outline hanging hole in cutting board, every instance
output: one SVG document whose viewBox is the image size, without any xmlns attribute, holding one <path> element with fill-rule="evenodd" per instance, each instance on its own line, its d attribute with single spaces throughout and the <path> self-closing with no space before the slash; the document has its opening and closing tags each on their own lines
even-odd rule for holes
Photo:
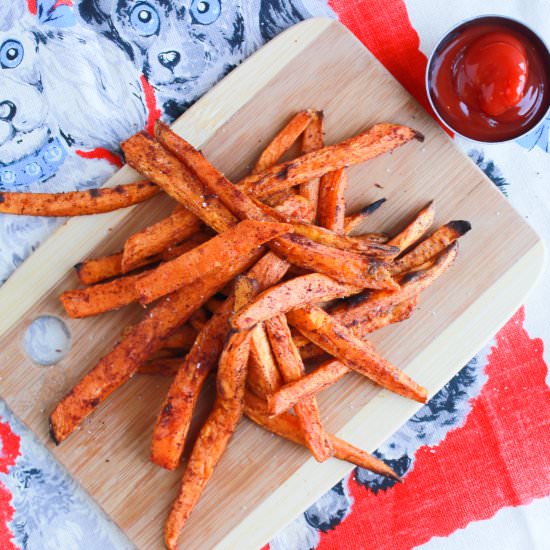
<svg viewBox="0 0 550 550">
<path fill-rule="evenodd" d="M 23 340 L 24 351 L 31 360 L 38 365 L 43 366 L 48 366 L 55 365 L 64 358 L 70 349 L 71 345 L 71 335 L 67 326 L 63 320 L 55 316 L 49 315 L 44 315 L 34 319 L 26 329 Z"/>
</svg>

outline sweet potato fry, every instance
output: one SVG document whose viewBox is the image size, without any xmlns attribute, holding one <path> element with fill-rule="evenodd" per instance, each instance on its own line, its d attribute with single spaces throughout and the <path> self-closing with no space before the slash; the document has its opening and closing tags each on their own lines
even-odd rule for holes
<svg viewBox="0 0 550 550">
<path fill-rule="evenodd" d="M 322 176 L 320 181 L 317 217 L 318 224 L 339 234 L 344 233 L 345 209 L 346 207 L 344 194 L 347 188 L 348 182 L 347 173 L 343 167 L 333 172 L 328 173 Z"/>
<path fill-rule="evenodd" d="M 352 295 L 360 292 L 362 288 L 340 283 L 329 277 L 318 273 L 312 273 L 283 282 L 264 291 L 234 317 L 232 321 L 233 328 L 237 330 L 249 330 L 256 324 L 291 310 L 296 309 L 308 304 L 327 301 Z"/>
<path fill-rule="evenodd" d="M 252 171 L 252 174 L 259 173 L 275 164 L 293 145 L 308 126 L 313 118 L 314 111 L 301 111 L 292 117 L 292 118 L 285 126 L 272 140 L 263 151 Z"/>
<path fill-rule="evenodd" d="M 273 356 L 264 323 L 259 323 L 251 332 L 251 346 L 249 360 L 249 366 L 247 383 L 250 389 L 257 395 L 262 396 L 270 394 L 278 390 L 282 384 L 282 380 Z"/>
<path fill-rule="evenodd" d="M 293 195 L 281 203 L 273 208 L 278 212 L 284 214 L 284 219 L 279 221 L 291 222 L 292 221 L 303 221 L 308 223 L 312 223 L 315 217 L 315 210 L 311 203 L 305 198 L 299 195 Z"/>
<path fill-rule="evenodd" d="M 395 292 L 372 292 L 360 294 L 349 299 L 347 303 L 340 304 L 331 311 L 332 316 L 339 322 L 349 328 L 357 324 L 357 319 L 369 318 L 400 303 L 407 301 L 416 296 L 431 284 L 453 264 L 458 252 L 458 242 L 456 241 L 439 255 L 433 265 L 425 271 L 416 271 L 404 275 L 400 282 L 400 289 Z"/>
<path fill-rule="evenodd" d="M 180 357 L 178 358 L 158 358 L 147 361 L 138 367 L 138 374 L 154 376 L 172 377 L 177 374 L 184 360 Z"/>
<path fill-rule="evenodd" d="M 298 158 L 275 166 L 261 173 L 246 177 L 237 184 L 239 188 L 260 198 L 265 197 L 311 180 L 344 167 L 364 162 L 400 146 L 413 139 L 423 140 L 423 136 L 410 128 L 401 125 L 382 123 L 374 126 L 362 133 L 340 143 L 309 153 Z"/>
<path fill-rule="evenodd" d="M 272 318 L 265 324 L 271 346 L 282 376 L 285 382 L 292 382 L 304 376 L 305 369 L 297 348 L 294 344 L 286 319 L 283 314 Z M 317 461 L 322 462 L 331 457 L 334 450 L 325 432 L 320 419 L 316 400 L 314 397 L 296 404 L 295 409 L 307 446 Z"/>
<path fill-rule="evenodd" d="M 197 278 L 206 276 L 213 271 L 219 270 L 222 265 L 236 265 L 237 259 L 250 254 L 263 243 L 291 230 L 291 225 L 279 223 L 268 223 L 245 220 L 234 227 L 175 259 L 162 265 L 139 278 L 136 282 L 136 287 L 139 294 L 141 303 L 147 304 L 191 282 Z M 240 272 L 233 270 L 233 276 Z"/>
<path fill-rule="evenodd" d="M 157 354 L 167 350 L 188 351 L 191 347 L 200 329 L 195 328 L 191 323 L 191 317 L 189 320 L 189 324 L 185 324 L 176 329 L 174 332 L 163 341 L 162 349 Z M 135 325 L 129 325 L 124 328 L 121 334 L 121 338 L 124 338 L 129 335 Z"/>
<path fill-rule="evenodd" d="M 287 316 L 290 323 L 309 339 L 330 354 L 337 358 L 348 367 L 371 379 L 376 383 L 389 390 L 422 403 L 427 401 L 427 391 L 408 376 L 376 353 L 372 346 L 356 337 L 351 331 L 337 321 L 322 309 L 312 306 L 306 306 L 299 310 L 289 312 Z"/>
<path fill-rule="evenodd" d="M 334 384 L 350 371 L 348 367 L 336 359 L 329 359 L 310 373 L 297 380 L 291 382 L 284 385 L 274 393 L 268 394 L 267 399 L 267 411 L 270 416 L 277 416 L 293 407 L 294 405 L 312 397 Z"/>
<path fill-rule="evenodd" d="M 153 432 L 151 448 L 151 460 L 158 465 L 170 470 L 177 468 L 180 462 L 192 416 L 201 390 L 208 375 L 216 365 L 229 331 L 229 319 L 233 309 L 234 297 L 227 300 L 224 305 L 207 323 L 196 339 L 190 351 L 184 360 L 180 360 L 179 369 L 162 404 Z"/>
<path fill-rule="evenodd" d="M 122 253 L 119 253 L 92 259 L 81 262 L 74 266 L 78 277 L 81 283 L 87 285 L 94 284 L 102 281 L 122 274 Z"/>
<path fill-rule="evenodd" d="M 411 246 L 423 236 L 433 223 L 435 216 L 435 207 L 433 202 L 430 202 L 427 206 L 420 210 L 413 221 L 402 231 L 386 244 L 390 246 L 395 246 L 399 249 L 399 253 L 396 256 Z"/>
<path fill-rule="evenodd" d="M 332 385 L 351 370 L 339 361 L 332 359 L 327 361 L 297 381 L 285 385 L 267 397 L 269 414 L 277 415 L 305 399 L 313 396 Z M 370 319 L 359 321 L 351 330 L 355 336 L 364 339 L 367 335 L 384 326 L 400 322 L 410 317 L 417 303 L 417 297 L 400 304 Z M 307 340 L 299 337 L 302 335 L 293 335 L 294 342 L 298 345 L 302 358 L 318 357 L 324 354 L 323 350 Z"/>
<path fill-rule="evenodd" d="M 345 252 L 319 244 L 300 236 L 286 235 L 275 240 L 270 246 L 274 251 L 295 265 L 324 273 L 346 283 L 371 288 L 398 288 L 389 275 L 386 269 L 375 261 L 357 254 Z M 163 124 L 159 123 L 155 127 L 161 143 L 192 169 L 207 188 L 218 196 L 229 209 L 241 218 L 269 221 L 269 217 L 265 213 L 254 201 L 223 176 L 205 157 L 182 138 L 175 134 Z M 338 236 L 315 228 L 315 226 L 308 226 L 310 232 L 329 241 L 336 238 L 340 244 L 347 238 Z M 383 254 L 389 253 L 384 249 Z"/>
<path fill-rule="evenodd" d="M 176 468 L 179 463 L 194 409 L 201 389 L 208 374 L 216 364 L 230 327 L 229 318 L 234 308 L 234 297 L 229 297 L 206 324 L 197 337 L 192 347 L 169 390 L 159 414 L 153 434 L 151 457 L 152 461 L 168 469 Z M 256 281 L 259 290 L 268 287 L 277 282 L 286 273 L 287 263 L 268 252 L 249 270 L 248 277 Z"/>
<path fill-rule="evenodd" d="M 392 307 L 384 311 L 380 311 L 372 317 L 357 319 L 353 326 L 349 326 L 356 337 L 365 338 L 371 333 L 390 324 L 398 323 L 409 318 L 417 307 L 418 299 L 418 295 L 406 301 Z M 302 335 L 293 333 L 293 339 L 299 350 L 303 360 L 322 357 L 325 352 Z"/>
<path fill-rule="evenodd" d="M 412 250 L 396 261 L 390 267 L 391 274 L 395 275 L 418 268 L 436 256 L 456 240 L 465 234 L 471 229 L 471 223 L 461 220 L 456 220 L 450 222 L 439 228 L 427 238 L 417 245 Z"/>
<path fill-rule="evenodd" d="M 79 216 L 103 213 L 131 206 L 149 199 L 161 191 L 159 187 L 153 183 L 144 181 L 135 183 L 108 188 L 94 189 L 63 193 L 51 193 L 0 192 L 0 213 L 34 216 L 61 217 Z"/>
<path fill-rule="evenodd" d="M 138 367 L 148 359 L 153 353 L 161 348 L 164 340 L 183 323 L 212 296 L 223 288 L 231 278 L 257 261 L 262 253 L 262 249 L 256 249 L 247 256 L 237 258 L 232 266 L 225 264 L 208 276 L 197 279 L 166 297 L 153 307 L 149 311 L 141 322 L 134 326 L 131 332 L 88 373 L 57 406 L 50 416 L 51 434 L 54 441 L 59 443 L 68 437 L 84 419 L 96 409 L 110 394 L 129 380 L 137 371 Z"/>
<path fill-rule="evenodd" d="M 375 262 L 357 254 L 347 256 L 338 250 L 311 241 L 306 238 L 290 238 L 297 236 L 287 235 L 276 240 L 269 245 L 277 254 L 281 254 L 291 263 L 326 274 L 344 282 L 370 288 L 398 288 L 384 268 Z M 186 163 L 208 189 L 217 195 L 228 208 L 239 218 L 270 221 L 269 216 L 248 196 L 229 181 L 198 151 L 182 138 L 178 136 L 163 124 L 157 123 L 156 132 L 162 144 L 168 148 L 177 158 Z M 308 231 L 319 239 L 332 244 L 337 242 L 342 246 L 356 246 L 351 239 L 333 234 L 313 226 L 298 225 L 298 230 Z M 389 255 L 386 247 L 369 243 L 369 251 L 377 250 L 378 254 Z M 307 265 L 299 264 L 298 260 Z"/>
<path fill-rule="evenodd" d="M 303 154 L 307 154 L 320 149 L 324 147 L 324 116 L 322 111 L 315 111 L 309 124 L 303 132 L 301 149 Z M 319 178 L 314 178 L 308 182 L 301 184 L 299 190 L 300 195 L 307 199 L 312 206 L 315 214 L 312 220 L 315 220 L 316 215 L 319 191 Z M 270 168 L 270 165 L 264 168 Z"/>
<path fill-rule="evenodd" d="M 274 419 L 266 414 L 265 405 L 260 399 L 248 392 L 245 395 L 245 414 L 254 422 L 265 429 L 293 442 L 305 446 L 304 434 L 300 429 L 299 418 L 289 413 L 283 413 Z M 386 464 L 368 453 L 331 434 L 327 435 L 335 451 L 334 456 L 339 459 L 347 461 L 355 465 L 386 477 L 401 481 L 398 475 Z"/>
<path fill-rule="evenodd" d="M 412 315 L 418 304 L 418 294 L 401 303 L 394 306 L 371 317 L 359 321 L 350 328 L 354 335 L 362 339 L 366 338 L 369 334 L 390 324 L 398 323 L 407 319 Z"/>
<path fill-rule="evenodd" d="M 189 324 L 185 324 L 180 327 L 171 335 L 163 340 L 162 347 L 157 353 L 152 355 L 152 359 L 156 359 L 168 357 L 172 357 L 175 355 L 181 355 L 190 350 L 199 331 L 191 325 L 191 318 Z M 134 325 L 128 325 L 122 332 L 121 337 L 124 338 L 129 335 Z"/>
<path fill-rule="evenodd" d="M 205 308 L 211 313 L 216 313 L 223 304 L 226 301 L 215 297 L 213 297 L 205 304 Z"/>
<path fill-rule="evenodd" d="M 190 350 L 197 336 L 197 330 L 193 328 L 190 324 L 184 324 L 171 335 L 164 340 L 163 345 L 163 349 L 174 349 L 186 351 Z"/>
<path fill-rule="evenodd" d="M 155 133 L 161 144 L 180 161 L 186 165 L 206 189 L 217 196 L 225 206 L 239 219 L 248 219 L 260 221 L 277 221 L 271 215 L 266 213 L 266 207 L 258 204 L 250 197 L 235 186 L 208 161 L 201 152 L 197 150 L 183 138 L 174 133 L 168 126 L 159 121 L 155 124 Z"/>
<path fill-rule="evenodd" d="M 210 317 L 207 313 L 204 308 L 199 308 L 190 316 L 189 320 L 189 324 L 198 332 L 202 330 L 205 324 L 206 324 Z"/>
<path fill-rule="evenodd" d="M 106 283 L 97 284 L 83 289 L 72 290 L 64 292 L 60 297 L 63 306 L 70 318 L 83 318 L 118 309 L 138 300 L 139 295 L 136 289 L 136 282 L 145 274 L 138 274 L 118 278 Z"/>
<path fill-rule="evenodd" d="M 122 268 L 125 273 L 138 267 L 145 258 L 159 254 L 183 241 L 201 229 L 201 222 L 197 217 L 185 208 L 176 208 L 171 215 L 129 237 L 124 245 L 122 260 Z"/>
<path fill-rule="evenodd" d="M 236 224 L 238 220 L 230 213 L 216 196 L 205 191 L 200 182 L 186 166 L 166 150 L 150 136 L 144 133 L 139 133 L 122 143 L 121 147 L 124 152 L 127 163 L 139 172 L 144 174 L 161 187 L 171 196 L 187 208 L 205 223 L 219 233 L 224 231 Z"/>
<path fill-rule="evenodd" d="M 384 233 L 366 233 L 353 236 L 354 240 L 367 241 L 371 243 L 386 244 L 386 246 L 390 239 L 388 235 Z"/>
<path fill-rule="evenodd" d="M 398 288 L 397 284 L 391 277 L 384 264 L 375 259 L 370 259 L 357 253 L 334 248 L 314 242 L 300 235 L 291 234 L 276 240 L 271 244 L 272 250 L 292 264 L 305 269 L 325 274 L 340 282 L 365 288 L 382 288 L 390 290 L 394 290 Z"/>
<path fill-rule="evenodd" d="M 311 224 L 299 223 L 293 223 L 294 233 L 305 237 L 315 242 L 335 248 L 357 252 L 373 257 L 380 258 L 393 258 L 399 249 L 393 246 L 389 246 L 375 242 L 369 238 L 361 237 L 350 237 L 338 234 L 328 229 Z"/>
<path fill-rule="evenodd" d="M 180 490 L 165 525 L 165 543 L 168 549 L 175 549 L 179 535 L 188 517 L 201 495 L 228 443 L 243 413 L 246 376 L 250 345 L 250 332 L 242 332 L 231 335 L 221 355 L 218 367 L 217 382 L 217 396 L 212 411 L 203 426 L 194 445 L 183 475 Z M 235 304 L 243 303 L 254 291 L 254 285 L 248 283 L 252 280 L 243 277 L 236 285 L 235 294 Z"/>
<path fill-rule="evenodd" d="M 161 144 L 178 159 L 191 169 L 191 170 L 207 189 L 218 196 L 227 208 L 236 216 L 241 219 L 249 219 L 261 221 L 286 221 L 291 218 L 296 218 L 308 220 L 312 214 L 309 205 L 304 204 L 303 200 L 289 198 L 285 204 L 273 209 L 240 191 L 198 151 L 184 139 L 176 134 L 166 125 L 158 121 L 155 127 L 156 134 Z"/>
<path fill-rule="evenodd" d="M 386 198 L 382 198 L 370 204 L 363 208 L 359 211 L 354 214 L 345 217 L 344 222 L 344 234 L 349 235 L 359 228 L 364 221 L 371 215 L 380 208 L 385 201 L 386 203 Z"/>
<path fill-rule="evenodd" d="M 163 261 L 169 261 L 174 259 L 204 243 L 211 239 L 213 235 L 207 232 L 199 231 L 180 244 L 167 248 L 161 255 Z"/>
<path fill-rule="evenodd" d="M 259 286 L 259 291 L 266 289 L 273 285 L 277 284 L 284 276 L 288 270 L 289 264 L 271 252 L 268 252 L 250 269 L 247 275 L 257 281 Z"/>
</svg>

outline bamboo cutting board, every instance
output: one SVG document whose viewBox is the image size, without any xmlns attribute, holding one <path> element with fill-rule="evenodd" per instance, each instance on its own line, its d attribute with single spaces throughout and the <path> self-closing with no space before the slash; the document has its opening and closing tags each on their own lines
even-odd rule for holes
<svg viewBox="0 0 550 550">
<path fill-rule="evenodd" d="M 426 292 L 413 319 L 374 334 L 373 339 L 382 353 L 434 393 L 497 331 L 520 304 L 542 268 L 544 254 L 541 241 L 488 180 L 405 91 L 341 24 L 327 19 L 312 19 L 288 30 L 239 67 L 176 122 L 174 128 L 196 146 L 232 179 L 243 177 L 269 139 L 300 108 L 324 109 L 328 144 L 339 141 L 381 120 L 409 124 L 426 135 L 425 144 L 410 143 L 391 154 L 350 169 L 349 208 L 353 211 L 383 196 L 389 200 L 370 220 L 367 229 L 395 232 L 421 207 L 434 198 L 438 210 L 436 226 L 452 219 L 470 219 L 474 229 L 462 240 L 459 258 L 453 269 Z M 139 375 L 109 399 L 78 432 L 57 448 L 48 440 L 48 413 L 77 380 L 116 342 L 122 328 L 143 313 L 136 307 L 85 320 L 68 320 L 57 301 L 61 291 L 78 286 L 71 267 L 82 259 L 119 250 L 126 236 L 165 215 L 171 206 L 167 198 L 160 198 L 132 209 L 69 221 L 24 263 L 0 291 L 0 393 L 17 415 L 32 429 L 140 549 L 162 549 L 162 526 L 182 472 L 166 472 L 148 462 L 148 449 L 154 419 L 169 381 Z M 334 459 L 319 465 L 303 449 L 267 434 L 247 421 L 243 421 L 184 531 L 182 546 L 189 549 L 224 548 L 254 549 L 260 546 L 350 470 L 350 466 Z M 371 451 L 376 448 L 418 409 L 420 405 L 376 388 L 352 373 L 320 396 L 320 408 L 328 429 Z M 65 319 L 72 335 L 72 349 L 63 361 L 50 368 L 35 366 L 24 354 L 21 336 L 32 319 L 46 313 Z M 126 166 L 110 180 L 111 185 L 132 181 L 136 174 Z"/>
</svg>

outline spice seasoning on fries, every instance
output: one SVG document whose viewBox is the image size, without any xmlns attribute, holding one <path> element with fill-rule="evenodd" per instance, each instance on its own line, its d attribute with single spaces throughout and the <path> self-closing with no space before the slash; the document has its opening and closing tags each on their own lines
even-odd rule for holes
<svg viewBox="0 0 550 550">
<path fill-rule="evenodd" d="M 467 220 L 450 221 L 424 238 L 435 220 L 435 205 L 428 203 L 398 235 L 358 231 L 387 199 L 379 199 L 354 214 L 345 216 L 346 167 L 378 156 L 423 136 L 404 125 L 382 123 L 342 142 L 327 146 L 323 142 L 323 112 L 310 110 L 298 112 L 272 139 L 247 177 L 234 185 L 206 157 L 161 122 L 155 127 L 155 138 L 140 132 L 122 144 L 127 162 L 150 181 L 105 189 L 63 194 L 0 193 L 0 213 L 48 216 L 88 215 L 130 206 L 164 192 L 177 201 L 171 215 L 129 237 L 121 251 L 75 265 L 80 282 L 88 287 L 64 291 L 60 299 L 68 315 L 75 318 L 97 315 L 138 301 L 150 305 L 139 323 L 124 329 L 120 340 L 56 406 L 50 417 L 52 439 L 60 444 L 117 389 L 136 374 L 174 378 L 159 412 L 152 436 L 151 461 L 171 471 L 179 466 L 200 392 L 209 373 L 217 370 L 216 401 L 191 449 L 178 494 L 165 526 L 165 545 L 172 550 L 243 415 L 265 429 L 307 448 L 319 462 L 334 456 L 393 479 L 400 479 L 384 462 L 325 431 L 315 396 L 353 370 L 388 390 L 423 403 L 428 399 L 428 391 L 376 352 L 368 337 L 374 330 L 411 318 L 422 293 L 452 265 L 458 253 L 458 240 L 471 229 Z M 281 158 L 299 140 L 302 156 L 281 163 Z M 315 357 L 318 367 L 307 373 L 303 361 Z"/>
</svg>

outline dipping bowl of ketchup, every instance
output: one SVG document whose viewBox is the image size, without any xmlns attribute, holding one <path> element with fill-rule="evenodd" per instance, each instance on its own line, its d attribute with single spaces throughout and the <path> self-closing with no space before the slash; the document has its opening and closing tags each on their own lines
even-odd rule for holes
<svg viewBox="0 0 550 550">
<path fill-rule="evenodd" d="M 457 134 L 476 141 L 496 143 L 518 138 L 534 129 L 545 117 L 550 108 L 550 51 L 538 35 L 522 23 L 505 17 L 492 15 L 479 17 L 461 23 L 449 31 L 437 44 L 428 62 L 426 77 L 427 92 L 431 106 L 444 125 Z"/>
</svg>

